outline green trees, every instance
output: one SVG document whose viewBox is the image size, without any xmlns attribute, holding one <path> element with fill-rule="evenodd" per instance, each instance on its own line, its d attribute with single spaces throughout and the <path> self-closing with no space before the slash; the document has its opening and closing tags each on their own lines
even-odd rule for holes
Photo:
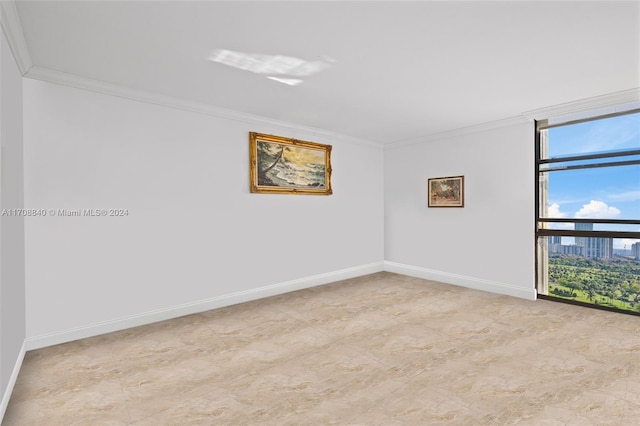
<svg viewBox="0 0 640 426">
<path fill-rule="evenodd" d="M 620 309 L 640 311 L 640 262 L 632 259 L 619 257 L 611 259 L 592 259 L 579 256 L 555 254 L 549 254 L 549 279 L 550 293 L 556 296 L 614 307 Z"/>
</svg>

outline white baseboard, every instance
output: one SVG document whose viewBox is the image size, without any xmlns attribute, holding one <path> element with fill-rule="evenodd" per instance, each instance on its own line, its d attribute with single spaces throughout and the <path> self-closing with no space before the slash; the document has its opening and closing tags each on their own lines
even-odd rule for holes
<svg viewBox="0 0 640 426">
<path fill-rule="evenodd" d="M 5 414 L 7 408 L 15 385 L 23 362 L 26 352 L 26 341 L 24 341 L 20 350 L 7 386 L 2 395 L 2 399 L 0 402 L 0 424 L 1 424 Z"/>
<path fill-rule="evenodd" d="M 383 271 L 391 272 L 414 277 L 432 280 L 455 285 L 532 300 L 536 300 L 536 292 L 534 288 L 529 289 L 507 284 L 408 265 L 387 261 L 383 261 L 359 266 L 289 281 L 203 300 L 107 321 L 47 334 L 29 337 L 25 341 L 25 350 L 32 350 L 138 326 L 236 304 L 246 302 L 347 279 Z"/>
<path fill-rule="evenodd" d="M 536 300 L 536 292 L 533 287 L 529 289 L 503 283 L 439 271 L 387 261 L 384 261 L 384 270 L 390 272 L 425 279 L 432 280 L 464 287 L 496 293 L 532 300 Z"/>
<path fill-rule="evenodd" d="M 377 262 L 350 268 L 344 269 L 253 289 L 229 294 L 212 298 L 130 316 L 42 335 L 26 338 L 26 350 L 32 350 L 85 338 L 178 317 L 268 297 L 338 281 L 383 271 L 384 262 Z"/>
</svg>

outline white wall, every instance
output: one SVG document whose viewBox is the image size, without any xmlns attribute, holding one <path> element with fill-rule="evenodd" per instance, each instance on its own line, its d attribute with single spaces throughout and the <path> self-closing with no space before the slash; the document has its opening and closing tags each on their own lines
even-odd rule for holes
<svg viewBox="0 0 640 426">
<path fill-rule="evenodd" d="M 25 337 L 24 221 L 21 216 L 12 216 L 2 215 L 0 219 L 0 422 L 3 416 L 24 355 L 23 345 Z M 22 78 L 5 37 L 4 31 L 0 30 L 0 144 L 2 148 L 0 170 L 1 185 L 0 190 L 0 209 L 19 209 L 23 207 L 23 135 Z"/>
<path fill-rule="evenodd" d="M 27 297 L 27 325 L 28 349 L 200 310 L 381 270 L 383 259 L 383 151 L 379 146 L 332 139 L 298 130 L 261 126 L 159 106 L 44 82 L 26 79 L 24 83 L 25 121 L 25 204 L 31 208 L 60 209 L 129 209 L 128 217 L 57 217 L 31 218 L 26 221 Z M 334 196 L 249 194 L 248 135 L 249 130 L 332 144 Z"/>
<path fill-rule="evenodd" d="M 392 271 L 490 291 L 534 299 L 534 130 L 531 122 L 414 145 L 387 149 L 385 153 L 385 252 L 386 268 Z M 465 208 L 427 208 L 427 178 L 465 175 Z"/>
</svg>

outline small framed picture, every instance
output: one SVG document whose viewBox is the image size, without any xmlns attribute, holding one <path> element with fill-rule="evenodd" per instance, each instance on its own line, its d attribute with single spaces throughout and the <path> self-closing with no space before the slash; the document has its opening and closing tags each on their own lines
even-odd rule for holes
<svg viewBox="0 0 640 426">
<path fill-rule="evenodd" d="M 464 207 L 464 176 L 453 176 L 455 177 L 428 178 L 428 207 Z"/>
</svg>

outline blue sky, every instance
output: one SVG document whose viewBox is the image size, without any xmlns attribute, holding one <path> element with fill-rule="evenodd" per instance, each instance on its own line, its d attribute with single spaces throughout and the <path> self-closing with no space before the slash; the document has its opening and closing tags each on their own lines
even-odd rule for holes
<svg viewBox="0 0 640 426">
<path fill-rule="evenodd" d="M 549 173 L 549 217 L 589 218 L 640 219 L 640 164 L 631 166 L 599 168 Z M 630 149 L 640 149 L 640 113 L 636 113 L 572 125 L 548 129 L 549 156 L 554 157 Z M 630 248 L 630 244 L 639 240 L 614 240 L 614 248 Z M 610 230 L 640 231 L 640 226 L 610 226 Z M 610 161 L 623 161 L 623 157 L 619 157 Z M 563 238 L 563 243 L 569 243 L 568 238 Z"/>
</svg>

